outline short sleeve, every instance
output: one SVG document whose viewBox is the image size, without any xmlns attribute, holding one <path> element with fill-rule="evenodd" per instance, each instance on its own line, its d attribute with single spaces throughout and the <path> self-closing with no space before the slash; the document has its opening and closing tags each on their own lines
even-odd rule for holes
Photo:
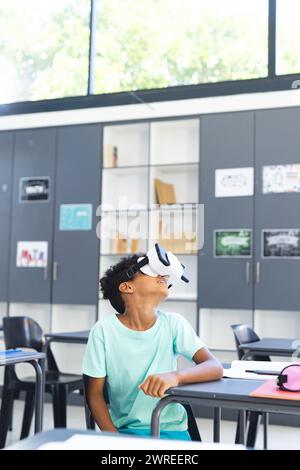
<svg viewBox="0 0 300 470">
<path fill-rule="evenodd" d="M 97 324 L 91 329 L 88 341 L 84 355 L 82 366 L 82 373 L 95 378 L 105 377 L 107 375 L 106 368 L 106 363 L 105 344 L 103 332 L 102 328 Z"/>
<path fill-rule="evenodd" d="M 174 350 L 175 354 L 182 355 L 188 360 L 192 361 L 194 354 L 200 349 L 206 346 L 202 341 L 197 335 L 189 322 L 183 317 L 179 314 L 174 314 L 173 322 L 174 320 L 174 342 L 173 340 Z"/>
</svg>

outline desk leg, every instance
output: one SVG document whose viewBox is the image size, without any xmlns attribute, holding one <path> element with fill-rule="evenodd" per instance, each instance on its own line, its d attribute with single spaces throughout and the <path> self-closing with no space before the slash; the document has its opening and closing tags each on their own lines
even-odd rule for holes
<svg viewBox="0 0 300 470">
<path fill-rule="evenodd" d="M 239 415 L 239 443 L 241 444 L 245 444 L 245 436 L 246 418 L 246 410 L 240 410 Z"/>
<path fill-rule="evenodd" d="M 160 426 L 159 422 L 161 413 L 162 411 L 169 403 L 174 402 L 179 402 L 179 400 L 171 396 L 166 396 L 160 400 L 154 409 L 152 413 L 151 422 L 151 433 L 152 437 L 160 438 Z"/>
<path fill-rule="evenodd" d="M 40 360 L 41 364 L 37 360 L 30 361 L 34 368 L 36 373 L 35 397 L 35 433 L 42 431 L 43 419 L 43 409 L 44 399 L 45 377 L 45 367 L 44 365 L 45 359 Z"/>
<path fill-rule="evenodd" d="M 213 421 L 214 419 L 213 430 L 213 442 L 220 442 L 220 428 L 221 412 L 221 408 L 214 408 L 213 413 L 214 411 L 214 416 Z"/>
<path fill-rule="evenodd" d="M 268 425 L 268 421 L 269 413 L 265 412 L 262 414 L 263 426 L 263 446 L 264 450 L 267 450 L 268 446 L 267 435 Z"/>
</svg>

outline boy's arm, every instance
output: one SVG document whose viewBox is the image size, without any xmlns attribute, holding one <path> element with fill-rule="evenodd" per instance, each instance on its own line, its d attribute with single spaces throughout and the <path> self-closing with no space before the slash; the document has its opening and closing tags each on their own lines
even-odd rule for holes
<svg viewBox="0 0 300 470">
<path fill-rule="evenodd" d="M 212 381 L 221 379 L 223 374 L 223 369 L 221 364 L 210 352 L 207 348 L 203 347 L 196 352 L 193 357 L 193 361 L 197 363 L 195 366 L 178 371 L 152 375 L 148 376 L 144 382 L 138 387 L 147 395 L 157 398 L 162 398 L 168 388 L 191 383 Z"/>
<path fill-rule="evenodd" d="M 190 368 L 184 369 L 176 372 L 178 379 L 178 385 L 182 385 L 191 383 L 212 381 L 221 379 L 223 375 L 223 368 L 221 364 L 209 350 L 205 346 L 196 352 L 193 357 L 193 361 L 197 364 Z"/>
<path fill-rule="evenodd" d="M 87 400 L 89 408 L 93 417 L 101 431 L 114 432 L 118 432 L 114 425 L 111 419 L 108 409 L 107 405 L 105 402 L 103 394 L 103 389 L 105 381 L 105 377 L 95 378 L 89 376 L 89 381 L 87 389 Z"/>
</svg>

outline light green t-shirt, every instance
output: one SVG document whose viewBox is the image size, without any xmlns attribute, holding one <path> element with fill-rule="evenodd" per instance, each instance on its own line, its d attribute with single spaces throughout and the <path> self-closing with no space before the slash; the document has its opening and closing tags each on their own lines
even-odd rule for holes
<svg viewBox="0 0 300 470">
<path fill-rule="evenodd" d="M 180 314 L 165 312 L 158 309 L 156 322 L 151 328 L 145 331 L 138 331 L 130 329 L 121 323 L 116 314 L 97 322 L 91 330 L 82 365 L 82 373 L 92 377 L 106 377 L 107 381 L 110 404 L 110 415 L 116 428 L 126 427 L 136 429 L 144 429 L 150 427 L 152 411 L 160 399 L 147 396 L 137 387 L 150 375 L 175 371 L 177 367 L 177 356 L 181 355 L 190 360 L 198 350 L 205 346 L 196 334 L 191 325 Z M 183 431 L 187 429 L 187 416 L 184 407 L 177 403 L 170 403 L 162 412 L 160 422 L 161 430 Z"/>
</svg>

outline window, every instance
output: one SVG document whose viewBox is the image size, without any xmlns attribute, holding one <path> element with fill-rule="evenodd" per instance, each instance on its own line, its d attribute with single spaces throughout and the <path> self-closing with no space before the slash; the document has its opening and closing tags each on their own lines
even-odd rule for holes
<svg viewBox="0 0 300 470">
<path fill-rule="evenodd" d="M 90 0 L 53 0 L 49 1 L 33 0 L 0 0 L 0 103 L 7 103 L 17 101 L 38 100 L 87 94 L 89 36 Z"/>
<path fill-rule="evenodd" d="M 299 0 L 277 0 L 277 23 L 276 27 L 277 31 L 276 40 L 277 40 L 276 73 L 279 75 L 295 73 L 300 73 L 300 56 L 299 52 L 300 34 L 300 4 Z"/>
<path fill-rule="evenodd" d="M 96 60 L 95 67 L 95 94 L 156 88 L 262 77 L 267 76 L 268 20 L 268 0 L 238 0 L 150 0 L 97 0 Z"/>
</svg>

